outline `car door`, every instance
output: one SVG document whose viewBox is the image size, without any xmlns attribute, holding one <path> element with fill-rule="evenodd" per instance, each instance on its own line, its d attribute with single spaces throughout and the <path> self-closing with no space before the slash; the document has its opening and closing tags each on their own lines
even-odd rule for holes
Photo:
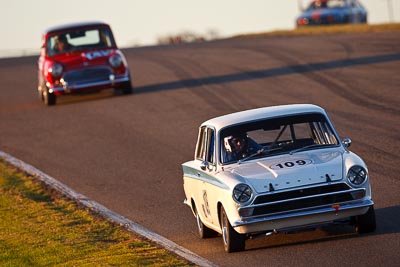
<svg viewBox="0 0 400 267">
<path fill-rule="evenodd" d="M 45 85 L 44 72 L 44 65 L 46 53 L 46 41 L 44 35 L 42 38 L 42 44 L 40 50 L 40 54 L 37 63 L 38 69 L 37 67 L 38 73 L 38 86 L 43 89 L 44 85 Z"/>
<path fill-rule="evenodd" d="M 209 186 L 214 183 L 215 179 L 214 174 L 215 176 L 215 133 L 214 129 L 210 127 L 205 126 L 200 129 L 198 144 L 196 151 L 196 157 L 197 167 L 196 165 L 198 179 L 202 180 L 200 194 L 197 198 L 199 212 L 203 215 L 203 222 L 207 222 L 212 224 L 214 220 L 211 214 L 210 204 L 213 205 L 213 203 L 210 203 L 210 194 L 215 193 L 209 188 L 213 188 Z"/>
</svg>

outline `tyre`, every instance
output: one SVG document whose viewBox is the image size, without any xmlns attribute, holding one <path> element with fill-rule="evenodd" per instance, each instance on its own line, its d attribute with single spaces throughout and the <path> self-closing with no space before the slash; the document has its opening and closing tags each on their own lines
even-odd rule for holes
<svg viewBox="0 0 400 267">
<path fill-rule="evenodd" d="M 129 80 L 123 83 L 120 87 L 121 90 L 124 95 L 131 94 L 132 94 L 133 90 L 132 84 L 131 81 L 130 74 L 129 76 Z"/>
<path fill-rule="evenodd" d="M 205 238 L 209 238 L 217 236 L 217 233 L 211 229 L 204 225 L 198 213 L 196 211 L 196 218 L 198 231 L 200 238 L 204 239 Z"/>
<path fill-rule="evenodd" d="M 125 82 L 121 87 L 122 93 L 126 95 L 128 94 L 132 94 L 133 90 L 133 89 L 130 82 Z"/>
<path fill-rule="evenodd" d="M 42 90 L 38 90 L 38 96 L 39 100 L 44 101 L 44 96 Z"/>
<path fill-rule="evenodd" d="M 56 97 L 53 93 L 49 93 L 48 88 L 44 93 L 43 95 L 44 101 L 47 106 L 55 105 L 56 103 Z"/>
<path fill-rule="evenodd" d="M 229 220 L 223 207 L 221 205 L 220 216 L 221 229 L 223 241 L 225 251 L 229 253 L 243 251 L 245 248 L 245 236 L 236 232 L 230 224 Z"/>
<path fill-rule="evenodd" d="M 366 214 L 355 216 L 355 226 L 356 232 L 360 234 L 374 232 L 376 229 L 376 220 L 375 215 L 374 208 L 372 205 L 367 212 Z"/>
</svg>

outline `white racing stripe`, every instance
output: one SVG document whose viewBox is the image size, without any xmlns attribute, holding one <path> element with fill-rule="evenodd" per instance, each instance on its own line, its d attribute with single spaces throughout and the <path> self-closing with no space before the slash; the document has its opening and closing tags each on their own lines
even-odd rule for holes
<svg viewBox="0 0 400 267">
<path fill-rule="evenodd" d="M 45 183 L 45 184 L 58 191 L 67 197 L 72 199 L 90 209 L 104 216 L 113 222 L 124 226 L 129 230 L 153 242 L 199 266 L 217 266 L 209 261 L 165 238 L 126 218 L 110 210 L 98 203 L 77 192 L 43 172 L 32 166 L 0 150 L 0 157 L 10 164 L 18 168 L 39 180 Z"/>
</svg>

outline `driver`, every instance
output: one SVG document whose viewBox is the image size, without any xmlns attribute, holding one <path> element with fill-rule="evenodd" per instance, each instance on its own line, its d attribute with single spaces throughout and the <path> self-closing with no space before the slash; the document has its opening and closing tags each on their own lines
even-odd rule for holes
<svg viewBox="0 0 400 267">
<path fill-rule="evenodd" d="M 65 35 L 59 35 L 54 38 L 55 40 L 54 51 L 58 53 L 64 52 L 69 49 L 69 44 Z"/>
<path fill-rule="evenodd" d="M 248 142 L 249 144 L 248 138 L 246 134 L 242 133 L 237 135 L 228 136 L 224 138 L 224 143 L 225 149 L 227 153 L 225 161 L 227 162 L 232 161 L 239 160 L 248 156 L 249 154 L 249 147 Z"/>
</svg>

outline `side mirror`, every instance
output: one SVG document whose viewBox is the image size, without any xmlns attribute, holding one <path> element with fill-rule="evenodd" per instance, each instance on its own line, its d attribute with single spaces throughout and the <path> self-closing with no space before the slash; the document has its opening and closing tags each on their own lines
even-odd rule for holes
<svg viewBox="0 0 400 267">
<path fill-rule="evenodd" d="M 204 161 L 202 161 L 200 165 L 200 167 L 203 171 L 207 169 L 209 166 L 208 162 Z"/>
<path fill-rule="evenodd" d="M 347 150 L 351 145 L 351 141 L 352 142 L 350 138 L 344 138 L 342 141 L 342 143 Z"/>
</svg>

